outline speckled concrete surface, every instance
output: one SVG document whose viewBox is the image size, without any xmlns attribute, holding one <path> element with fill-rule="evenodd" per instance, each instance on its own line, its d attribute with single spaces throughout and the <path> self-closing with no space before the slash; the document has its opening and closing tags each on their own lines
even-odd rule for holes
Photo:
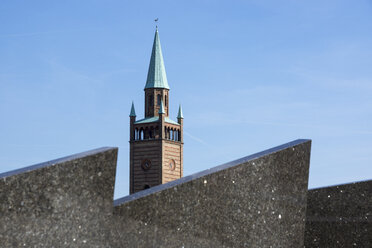
<svg viewBox="0 0 372 248">
<path fill-rule="evenodd" d="M 36 165 L 0 175 L 0 247 L 105 247 L 106 241 L 110 239 L 110 229 L 100 228 L 110 222 L 112 214 L 112 203 L 116 168 L 117 148 L 103 148 L 88 152 Z"/>
<path fill-rule="evenodd" d="M 310 190 L 309 189 L 308 196 L 307 217 L 305 237 L 305 243 L 306 247 L 325 247 L 330 248 L 335 247 L 372 247 L 372 180 L 360 182 Z"/>
<path fill-rule="evenodd" d="M 271 247 L 303 247 L 307 185 L 311 142 L 307 140 L 298 140 L 293 142 L 259 153 L 162 185 L 116 200 L 114 206 L 112 199 L 116 166 L 117 148 L 105 148 L 46 163 L 0 175 L 0 247 Z"/>
<path fill-rule="evenodd" d="M 307 140 L 300 140 L 257 154 L 160 186 L 117 200 L 114 213 L 120 230 L 125 230 L 122 234 L 121 245 L 127 247 L 136 244 L 140 247 L 303 247 L 303 242 L 305 219 L 307 185 L 311 142 Z"/>
</svg>

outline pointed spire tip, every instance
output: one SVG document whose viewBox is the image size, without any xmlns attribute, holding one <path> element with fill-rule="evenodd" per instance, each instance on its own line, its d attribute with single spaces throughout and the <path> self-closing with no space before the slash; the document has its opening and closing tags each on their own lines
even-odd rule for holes
<svg viewBox="0 0 372 248">
<path fill-rule="evenodd" d="M 149 67 L 147 77 L 145 88 L 145 89 L 152 88 L 162 88 L 169 89 L 164 63 L 161 47 L 158 31 L 157 27 L 156 30 L 153 44 Z"/>
<path fill-rule="evenodd" d="M 129 116 L 132 117 L 136 117 L 135 109 L 134 106 L 134 102 L 132 101 L 131 109 L 130 114 Z"/>
<path fill-rule="evenodd" d="M 183 113 L 181 103 L 179 106 L 178 114 L 177 118 L 179 119 L 183 119 L 184 117 L 183 118 Z"/>
</svg>

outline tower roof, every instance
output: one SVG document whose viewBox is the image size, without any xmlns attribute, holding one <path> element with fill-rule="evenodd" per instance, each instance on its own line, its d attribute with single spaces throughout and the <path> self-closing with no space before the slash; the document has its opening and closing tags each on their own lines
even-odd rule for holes
<svg viewBox="0 0 372 248">
<path fill-rule="evenodd" d="M 161 114 L 165 114 L 164 105 L 162 99 L 161 101 L 160 108 L 158 113 Z"/>
<path fill-rule="evenodd" d="M 163 58 L 160 41 L 157 27 L 156 29 L 152 51 L 150 62 L 145 89 L 150 88 L 162 88 L 169 89 L 169 86 L 167 80 L 165 68 Z"/>
<path fill-rule="evenodd" d="M 179 119 L 182 118 L 183 119 L 184 118 L 183 115 L 181 104 L 179 106 L 178 114 L 177 118 Z"/>
<path fill-rule="evenodd" d="M 136 117 L 136 115 L 133 100 L 132 103 L 130 114 L 129 116 L 132 117 Z"/>
<path fill-rule="evenodd" d="M 134 122 L 136 124 L 140 124 L 149 123 L 158 122 L 159 120 L 159 116 L 153 116 L 155 117 L 150 117 L 139 120 Z M 181 125 L 178 122 L 174 121 L 167 117 L 165 117 L 165 122 L 168 123 L 176 125 Z"/>
</svg>

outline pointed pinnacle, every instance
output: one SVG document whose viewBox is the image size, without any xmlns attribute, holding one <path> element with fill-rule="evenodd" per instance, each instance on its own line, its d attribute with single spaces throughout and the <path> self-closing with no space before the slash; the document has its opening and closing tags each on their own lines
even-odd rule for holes
<svg viewBox="0 0 372 248">
<path fill-rule="evenodd" d="M 183 115 L 181 104 L 179 106 L 178 114 L 177 118 L 180 119 L 180 118 L 183 119 L 184 118 Z"/>
<path fill-rule="evenodd" d="M 130 114 L 129 116 L 132 117 L 136 117 L 135 108 L 134 107 L 134 103 L 132 100 L 132 104 Z"/>
</svg>

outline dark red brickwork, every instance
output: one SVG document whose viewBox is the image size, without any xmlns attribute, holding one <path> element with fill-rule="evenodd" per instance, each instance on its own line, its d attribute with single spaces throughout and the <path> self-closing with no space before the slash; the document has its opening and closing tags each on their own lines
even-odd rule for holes
<svg viewBox="0 0 372 248">
<path fill-rule="evenodd" d="M 149 117 L 156 116 L 160 115 L 158 114 L 160 107 L 160 103 L 159 99 L 163 100 L 164 107 L 167 117 L 169 114 L 169 91 L 168 89 L 148 88 L 150 89 L 145 89 L 145 118 Z"/>
<path fill-rule="evenodd" d="M 164 141 L 162 145 L 162 147 L 164 151 L 163 163 L 162 170 L 162 183 L 164 183 L 172 181 L 178 179 L 182 177 L 183 167 L 182 158 L 183 147 L 182 143 L 178 142 L 170 141 Z M 174 163 L 174 167 L 170 166 Z"/>
<path fill-rule="evenodd" d="M 145 118 L 150 118 L 155 116 L 159 116 L 159 120 L 145 123 L 136 123 L 136 117 L 132 116 L 130 120 L 130 192 L 131 194 L 142 190 L 151 187 L 178 179 L 183 176 L 183 118 L 178 118 L 178 124 L 169 123 L 164 120 L 168 117 L 169 109 L 169 89 L 150 88 L 145 90 Z M 161 105 L 161 100 L 163 103 L 165 114 L 159 114 L 159 110 Z"/>
</svg>

